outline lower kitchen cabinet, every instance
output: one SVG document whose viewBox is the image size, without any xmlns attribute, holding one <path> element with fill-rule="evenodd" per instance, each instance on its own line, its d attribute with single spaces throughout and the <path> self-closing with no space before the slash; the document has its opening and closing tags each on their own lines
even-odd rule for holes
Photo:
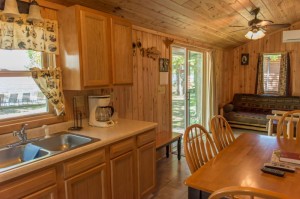
<svg viewBox="0 0 300 199">
<path fill-rule="evenodd" d="M 0 186 L 0 199 L 25 198 L 23 197 L 32 199 L 39 198 L 49 198 L 53 199 L 57 197 L 56 180 L 56 172 L 54 168 L 50 168 L 52 169 L 47 169 L 26 175 L 18 178 L 7 183 L 1 183 Z"/>
<path fill-rule="evenodd" d="M 130 151 L 113 159 L 110 161 L 111 165 L 111 180 L 112 198 L 115 199 L 134 199 L 135 197 L 135 182 L 134 184 L 135 176 L 134 154 L 134 151 Z"/>
<path fill-rule="evenodd" d="M 37 192 L 23 198 L 24 199 L 58 199 L 57 192 L 57 186 L 55 185 L 50 187 L 49 187 Z"/>
<path fill-rule="evenodd" d="M 156 133 L 154 129 L 147 131 L 99 148 L 94 150 L 48 166 L 47 168 L 38 170 L 1 183 L 0 184 L 0 199 L 22 198 L 29 199 L 116 199 L 138 199 L 143 198 L 153 190 L 156 184 L 155 180 L 156 164 L 155 137 Z"/>
<path fill-rule="evenodd" d="M 143 198 L 144 196 L 150 192 L 155 188 L 156 180 L 156 149 L 155 142 L 151 142 L 151 143 L 145 145 L 137 149 L 137 153 L 138 171 L 138 192 L 139 198 Z"/>
<path fill-rule="evenodd" d="M 106 164 L 102 164 L 102 165 L 95 167 L 94 168 L 87 171 L 81 173 L 65 181 L 66 194 L 68 199 L 106 199 L 107 197 L 107 192 L 106 171 Z"/>
</svg>

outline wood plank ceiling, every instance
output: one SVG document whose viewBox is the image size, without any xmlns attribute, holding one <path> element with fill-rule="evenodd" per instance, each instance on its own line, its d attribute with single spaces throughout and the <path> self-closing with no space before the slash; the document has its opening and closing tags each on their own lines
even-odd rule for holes
<svg viewBox="0 0 300 199">
<path fill-rule="evenodd" d="M 261 11 L 257 18 L 271 20 L 275 23 L 294 23 L 300 20 L 300 0 L 49 0 L 49 1 L 69 6 L 77 4 L 120 16 L 130 20 L 133 24 L 147 28 L 192 39 L 215 46 L 223 48 L 235 47 L 243 44 L 249 41 L 244 36 L 248 30 L 229 26 L 236 25 L 248 27 L 248 21 L 253 19 L 253 15 L 249 14 L 251 10 L 256 7 L 260 7 Z M 273 28 L 266 31 L 269 33 L 279 29 Z"/>
</svg>

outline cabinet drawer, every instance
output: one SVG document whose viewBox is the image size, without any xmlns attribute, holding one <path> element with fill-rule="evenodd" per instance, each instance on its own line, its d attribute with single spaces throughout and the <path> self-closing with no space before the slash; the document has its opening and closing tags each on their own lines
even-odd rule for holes
<svg viewBox="0 0 300 199">
<path fill-rule="evenodd" d="M 24 176 L 25 177 L 20 177 L 16 180 L 11 181 L 11 182 L 0 185 L 0 198 L 3 199 L 20 198 L 30 194 L 38 191 L 55 184 L 56 182 L 56 171 L 53 167 L 52 169 L 49 169 Z"/>
<path fill-rule="evenodd" d="M 129 151 L 134 149 L 135 147 L 135 138 L 133 137 L 117 143 L 110 146 L 110 158 L 113 158 L 125 153 Z"/>
<path fill-rule="evenodd" d="M 156 137 L 156 134 L 154 129 L 151 130 L 146 132 L 142 134 L 137 136 L 137 143 L 138 147 L 139 147 L 150 142 L 154 141 Z"/>
<path fill-rule="evenodd" d="M 87 154 L 82 155 L 82 156 L 75 159 L 73 159 L 64 163 L 63 165 L 64 169 L 64 177 L 67 178 L 68 178 L 82 172 L 94 167 L 105 162 L 105 149 L 101 149 Z"/>
</svg>

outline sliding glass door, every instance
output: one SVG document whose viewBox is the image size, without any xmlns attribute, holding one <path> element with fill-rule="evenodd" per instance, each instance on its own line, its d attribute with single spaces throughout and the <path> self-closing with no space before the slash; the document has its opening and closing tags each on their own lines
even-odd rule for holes
<svg viewBox="0 0 300 199">
<path fill-rule="evenodd" d="M 172 77 L 171 75 L 172 83 L 172 132 L 178 132 L 183 133 L 187 126 L 195 123 L 199 123 L 200 119 L 201 90 L 201 86 L 203 65 L 203 53 L 198 51 L 188 49 L 183 47 L 177 46 L 172 46 Z"/>
</svg>

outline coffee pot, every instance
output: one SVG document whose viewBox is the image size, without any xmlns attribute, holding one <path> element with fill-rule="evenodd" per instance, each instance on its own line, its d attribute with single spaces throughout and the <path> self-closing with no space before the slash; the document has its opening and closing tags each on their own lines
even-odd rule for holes
<svg viewBox="0 0 300 199">
<path fill-rule="evenodd" d="M 114 112 L 114 108 L 111 106 L 109 106 L 110 100 L 110 95 L 106 95 L 102 96 L 90 96 L 88 97 L 89 101 L 89 110 L 90 114 L 89 119 L 89 125 L 93 126 L 102 127 L 109 127 L 114 125 L 115 124 L 112 120 L 111 117 L 113 116 Z"/>
<path fill-rule="evenodd" d="M 98 106 L 96 109 L 96 113 L 95 111 L 96 116 L 96 120 L 100 122 L 106 122 L 110 120 L 111 120 L 111 118 L 114 112 L 114 108 L 111 106 Z"/>
</svg>

